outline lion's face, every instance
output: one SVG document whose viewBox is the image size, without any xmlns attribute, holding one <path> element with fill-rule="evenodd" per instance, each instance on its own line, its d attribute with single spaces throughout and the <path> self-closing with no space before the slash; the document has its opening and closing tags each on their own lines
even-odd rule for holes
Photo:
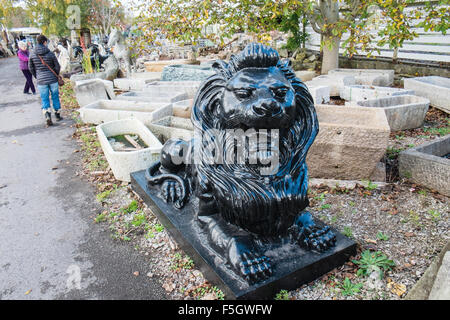
<svg viewBox="0 0 450 320">
<path fill-rule="evenodd" d="M 252 128 L 259 129 L 263 128 L 270 129 L 274 128 L 278 129 L 289 128 L 292 124 L 295 118 L 296 113 L 295 92 L 290 83 L 279 69 L 275 67 L 268 68 L 250 68 L 242 70 L 229 80 L 223 92 L 220 107 L 219 114 L 224 118 L 221 122 L 223 129 L 245 129 Z"/>
</svg>

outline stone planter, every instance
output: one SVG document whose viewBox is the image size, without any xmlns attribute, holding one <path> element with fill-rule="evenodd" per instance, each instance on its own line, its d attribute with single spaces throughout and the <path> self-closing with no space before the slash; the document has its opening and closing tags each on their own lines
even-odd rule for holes
<svg viewBox="0 0 450 320">
<path fill-rule="evenodd" d="M 328 86 L 323 86 L 317 85 L 313 82 L 305 82 L 312 97 L 314 102 L 314 104 L 325 104 L 329 102 L 330 100 L 330 87 Z"/>
<path fill-rule="evenodd" d="M 158 161 L 162 145 L 158 140 L 143 123 L 135 119 L 128 119 L 126 120 L 121 120 L 104 123 L 97 126 L 97 134 L 103 151 L 116 179 L 123 181 L 131 182 L 130 173 L 148 168 L 153 162 Z M 107 137 L 122 135 L 127 134 L 138 135 L 148 147 L 134 151 L 115 151 L 109 142 Z"/>
<path fill-rule="evenodd" d="M 322 75 L 314 78 L 310 81 L 304 82 L 308 86 L 326 86 L 330 87 L 330 96 L 339 96 L 341 90 L 344 86 L 355 85 L 355 77 L 350 75 L 332 74 L 334 75 Z"/>
<path fill-rule="evenodd" d="M 187 60 L 179 59 L 175 60 L 166 60 L 152 61 L 148 61 L 144 63 L 146 71 L 149 72 L 162 72 L 165 66 L 173 64 L 181 64 L 186 63 Z"/>
<path fill-rule="evenodd" d="M 153 82 L 159 81 L 161 77 L 162 72 L 140 72 L 138 73 L 132 73 L 130 77 L 126 78 L 120 78 L 114 79 L 114 87 L 115 87 L 121 90 L 143 90 L 146 85 Z"/>
<path fill-rule="evenodd" d="M 114 99 L 115 96 L 112 87 L 112 82 L 107 80 L 96 79 L 87 80 L 77 81 L 74 90 L 77 101 L 81 108 L 98 100 L 103 100 Z"/>
<path fill-rule="evenodd" d="M 391 131 L 396 131 L 417 128 L 421 126 L 429 107 L 429 100 L 425 98 L 411 95 L 402 95 L 400 96 L 396 96 L 384 98 L 365 100 L 367 101 L 359 101 L 355 104 L 359 106 L 366 107 L 379 108 L 385 111 Z"/>
<path fill-rule="evenodd" d="M 295 74 L 297 78 L 298 78 L 304 82 L 312 80 L 315 76 L 316 78 L 316 72 L 314 71 L 309 71 L 303 70 L 305 71 L 295 71 Z"/>
<path fill-rule="evenodd" d="M 160 94 L 153 94 L 152 92 L 140 91 L 132 91 L 130 92 L 124 93 L 117 96 L 116 95 L 116 99 L 121 100 L 138 101 L 142 102 L 157 103 L 170 103 L 188 99 L 188 95 L 185 93 L 178 93 L 176 92 Z"/>
<path fill-rule="evenodd" d="M 161 79 L 163 81 L 200 81 L 204 80 L 210 76 L 215 74 L 215 72 L 212 68 L 208 66 L 194 65 L 189 65 L 183 64 L 185 65 L 171 65 L 164 67 Z"/>
<path fill-rule="evenodd" d="M 337 74 L 346 75 L 351 75 L 355 77 L 356 84 L 363 85 L 370 85 L 386 87 L 392 86 L 394 81 L 394 70 L 379 69 L 351 69 L 339 68 L 328 71 L 328 75 L 333 75 Z"/>
<path fill-rule="evenodd" d="M 392 96 L 407 95 L 413 95 L 415 94 L 414 90 L 401 89 L 397 88 L 383 87 L 364 85 L 353 85 L 349 86 L 346 86 L 340 90 L 340 97 L 348 101 L 363 101 L 365 100 L 383 98 Z"/>
<path fill-rule="evenodd" d="M 190 119 L 191 117 L 192 108 L 194 101 L 194 99 L 186 99 L 188 100 L 184 100 L 176 102 L 172 104 L 173 110 L 173 116 L 178 117 Z"/>
<path fill-rule="evenodd" d="M 95 79 L 101 79 L 105 80 L 107 76 L 105 72 L 97 72 L 99 73 L 81 74 L 75 74 L 70 77 L 71 84 L 75 86 L 76 82 L 79 81 Z"/>
<path fill-rule="evenodd" d="M 85 123 L 99 124 L 105 122 L 126 119 L 137 119 L 141 121 L 145 124 L 155 121 L 168 116 L 172 115 L 172 105 L 169 103 L 145 103 L 136 101 L 114 100 L 100 100 L 79 109 L 81 120 Z"/>
<path fill-rule="evenodd" d="M 423 77 L 404 79 L 404 88 L 407 89 L 414 90 L 415 94 L 418 96 L 424 97 L 430 100 L 431 106 L 435 107 L 447 113 L 450 113 L 450 79 L 448 78 L 436 76 L 426 76 L 428 77 Z"/>
<path fill-rule="evenodd" d="M 399 170 L 400 176 L 405 177 L 417 184 L 425 186 L 447 196 L 450 196 L 450 159 L 448 158 L 450 153 L 450 135 L 448 135 L 443 137 L 410 149 L 401 152 L 398 159 L 399 163 Z"/>
<path fill-rule="evenodd" d="M 168 140 L 172 138 L 178 138 L 182 139 L 186 141 L 190 141 L 194 134 L 193 127 L 192 123 L 190 119 L 183 118 L 170 116 L 159 120 L 153 123 L 146 125 L 158 139 L 164 144 Z"/>
<path fill-rule="evenodd" d="M 382 109 L 374 108 L 366 108 L 353 106 L 349 107 L 343 107 L 327 105 L 317 105 L 316 109 L 319 122 L 319 133 L 310 149 L 306 160 L 309 170 L 309 176 L 313 178 L 348 180 L 359 180 L 370 179 L 377 169 L 377 165 L 384 155 L 387 148 L 390 131 L 386 116 Z"/>
<path fill-rule="evenodd" d="M 177 93 L 186 93 L 189 99 L 194 98 L 197 92 L 199 87 L 200 87 L 201 81 L 155 81 L 148 84 L 144 87 L 143 91 L 155 94 L 155 95 L 159 95 Z"/>
</svg>

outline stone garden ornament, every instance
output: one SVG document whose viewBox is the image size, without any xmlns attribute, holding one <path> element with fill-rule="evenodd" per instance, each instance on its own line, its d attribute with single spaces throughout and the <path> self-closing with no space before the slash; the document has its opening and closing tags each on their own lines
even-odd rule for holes
<svg viewBox="0 0 450 320">
<path fill-rule="evenodd" d="M 252 43 L 227 63 L 219 60 L 213 64 L 218 73 L 204 81 L 197 94 L 191 116 L 196 135 L 192 141 L 169 140 L 163 148 L 160 161 L 151 166 L 147 172 L 147 179 L 151 188 L 158 188 L 163 199 L 181 210 L 187 202 L 197 202 L 196 222 L 207 234 L 211 246 L 220 257 L 227 262 L 236 274 L 250 283 L 261 281 L 272 275 L 272 262 L 263 252 L 289 242 L 308 250 L 324 251 L 335 245 L 336 235 L 326 226 L 318 226 L 306 210 L 308 205 L 307 190 L 308 178 L 305 160 L 307 152 L 318 132 L 318 122 L 312 98 L 306 86 L 297 78 L 287 62 L 281 60 L 276 50 L 261 44 Z M 268 166 L 269 158 L 276 166 Z"/>
<path fill-rule="evenodd" d="M 113 48 L 113 53 L 119 64 L 124 70 L 127 76 L 131 75 L 132 60 L 131 57 L 131 51 L 126 43 L 125 39 L 119 30 L 113 29 L 109 36 L 109 40 L 107 45 L 110 49 Z"/>
<path fill-rule="evenodd" d="M 294 289 L 341 265 L 356 252 L 356 243 L 314 218 L 306 209 L 309 204 L 307 195 L 308 173 L 305 158 L 318 132 L 319 126 L 312 98 L 305 84 L 296 77 L 287 60 L 282 60 L 276 50 L 261 44 L 249 43 L 238 55 L 232 55 L 228 62 L 218 60 L 213 65 L 216 73 L 202 82 L 195 97 L 191 116 L 194 132 L 192 140 L 169 139 L 162 148 L 160 158 L 147 169 L 131 173 L 132 187 L 145 201 L 211 283 L 220 287 L 226 295 L 236 298 L 272 298 L 282 289 Z"/>
</svg>

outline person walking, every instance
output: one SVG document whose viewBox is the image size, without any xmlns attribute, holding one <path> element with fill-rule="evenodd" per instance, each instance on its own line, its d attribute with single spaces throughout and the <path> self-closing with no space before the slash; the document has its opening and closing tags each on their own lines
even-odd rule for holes
<svg viewBox="0 0 450 320">
<path fill-rule="evenodd" d="M 18 41 L 18 44 L 19 50 L 17 54 L 19 59 L 19 67 L 24 75 L 26 79 L 26 81 L 24 89 L 24 94 L 31 94 L 29 91 L 31 90 L 32 94 L 35 95 L 36 91 L 33 83 L 31 71 L 30 73 L 28 66 L 29 57 L 28 46 L 26 42 L 22 41 Z"/>
<path fill-rule="evenodd" d="M 60 112 L 61 107 L 59 97 L 59 90 L 58 77 L 60 70 L 60 66 L 54 53 L 49 50 L 47 46 L 48 40 L 44 35 L 39 35 L 37 38 L 37 44 L 29 59 L 29 69 L 31 73 L 37 80 L 37 85 L 42 102 L 42 110 L 45 117 L 47 126 L 53 125 L 50 109 L 50 93 L 56 120 L 58 121 L 62 120 Z"/>
</svg>

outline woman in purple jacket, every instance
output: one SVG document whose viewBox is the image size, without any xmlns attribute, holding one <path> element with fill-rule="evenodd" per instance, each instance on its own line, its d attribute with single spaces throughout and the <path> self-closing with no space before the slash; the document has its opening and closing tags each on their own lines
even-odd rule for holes
<svg viewBox="0 0 450 320">
<path fill-rule="evenodd" d="M 28 67 L 29 53 L 27 49 L 27 43 L 22 41 L 18 42 L 19 49 L 18 53 L 18 57 L 20 61 L 19 66 L 23 73 L 26 79 L 26 83 L 24 89 L 24 94 L 31 94 L 28 89 L 31 89 L 33 95 L 35 95 L 36 91 L 33 83 L 32 76 L 31 72 L 30 72 Z"/>
</svg>

